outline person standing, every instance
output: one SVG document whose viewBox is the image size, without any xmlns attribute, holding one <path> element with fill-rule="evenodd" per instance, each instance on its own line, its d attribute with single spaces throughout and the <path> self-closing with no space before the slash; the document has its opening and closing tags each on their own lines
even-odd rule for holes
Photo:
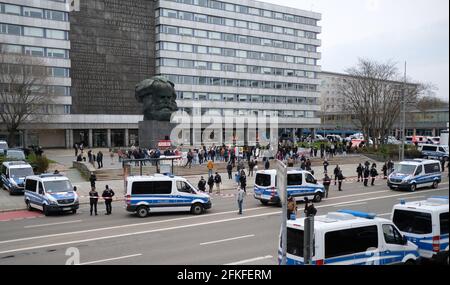
<svg viewBox="0 0 450 285">
<path fill-rule="evenodd" d="M 370 175 L 372 180 L 371 181 L 371 186 L 374 186 L 374 184 L 376 176 L 378 176 L 378 173 L 376 168 L 376 164 L 373 164 L 370 171 Z"/>
<path fill-rule="evenodd" d="M 360 162 L 356 170 L 358 177 L 357 183 L 358 182 L 363 181 L 363 173 L 364 169 L 361 163 Z"/>
<path fill-rule="evenodd" d="M 79 156 L 78 155 L 78 146 L 79 148 L 78 144 L 75 143 L 73 146 L 75 153 L 75 157 Z"/>
<path fill-rule="evenodd" d="M 247 179 L 246 178 L 245 171 L 243 170 L 241 170 L 240 175 L 239 181 L 240 183 L 240 188 L 241 188 L 246 192 Z"/>
<path fill-rule="evenodd" d="M 209 160 L 207 164 L 208 174 L 208 176 L 212 176 L 213 174 L 214 164 L 212 160 Z"/>
<path fill-rule="evenodd" d="M 215 174 L 214 180 L 215 186 L 216 184 L 217 194 L 220 194 L 220 185 L 222 182 L 222 180 L 220 175 L 217 171 Z"/>
<path fill-rule="evenodd" d="M 105 215 L 111 215 L 112 211 L 112 201 L 115 194 L 113 190 L 109 188 L 108 184 L 107 186 L 106 184 L 105 189 L 102 194 L 102 198 L 103 197 L 105 201 L 106 211 Z"/>
<path fill-rule="evenodd" d="M 92 171 L 89 179 L 91 188 L 95 188 L 95 184 L 97 180 L 97 178 L 94 172 L 93 173 Z"/>
<path fill-rule="evenodd" d="M 336 185 L 337 184 L 338 176 L 340 169 L 339 165 L 336 165 L 336 166 L 333 172 L 334 176 L 334 185 Z"/>
<path fill-rule="evenodd" d="M 365 166 L 363 174 L 364 178 L 364 186 L 367 187 L 368 185 L 368 181 L 370 174 L 370 170 L 368 166 Z"/>
<path fill-rule="evenodd" d="M 248 166 L 249 164 L 249 176 L 253 176 L 254 168 L 256 164 L 253 158 L 249 161 Z"/>
<path fill-rule="evenodd" d="M 387 163 L 386 161 L 382 168 L 383 175 L 383 179 L 387 179 L 387 173 L 388 169 L 387 167 Z"/>
<path fill-rule="evenodd" d="M 193 158 L 194 158 L 193 154 L 191 150 L 190 148 L 187 154 L 187 161 L 184 167 L 185 169 L 188 165 L 190 169 L 191 167 Z"/>
<path fill-rule="evenodd" d="M 87 154 L 88 156 L 88 161 L 91 165 L 93 161 L 93 155 L 91 150 L 89 150 Z"/>
<path fill-rule="evenodd" d="M 392 160 L 390 159 L 387 164 L 388 171 L 388 175 L 391 174 L 394 168 L 394 164 Z"/>
<path fill-rule="evenodd" d="M 96 187 L 91 187 L 91 191 L 89 192 L 90 202 L 90 215 L 92 216 L 94 211 L 96 216 L 98 215 L 97 211 L 97 207 L 99 195 L 95 188 Z"/>
<path fill-rule="evenodd" d="M 207 184 L 208 184 L 209 188 L 209 193 L 212 193 L 214 184 L 214 178 L 211 174 L 211 176 L 209 176 Z"/>
<path fill-rule="evenodd" d="M 345 179 L 345 177 L 343 175 L 342 170 L 339 169 L 338 176 L 337 174 L 338 182 L 338 191 L 343 191 L 342 188 L 342 184 Z"/>
<path fill-rule="evenodd" d="M 287 201 L 287 219 L 289 220 L 291 219 L 291 215 L 294 214 L 296 217 L 297 213 L 297 204 L 295 198 L 293 196 L 289 195 Z"/>
<path fill-rule="evenodd" d="M 111 165 L 115 164 L 114 163 L 114 153 L 112 149 L 110 148 L 109 150 L 111 162 Z"/>
<path fill-rule="evenodd" d="M 201 178 L 199 182 L 198 183 L 198 189 L 203 192 L 207 191 L 206 190 L 206 183 L 207 185 L 206 181 L 202 175 Z"/>
<path fill-rule="evenodd" d="M 324 171 L 324 173 L 327 173 L 327 168 L 329 165 L 328 161 L 327 160 L 326 158 L 323 163 Z"/>
<path fill-rule="evenodd" d="M 227 171 L 228 177 L 230 180 L 233 179 L 232 174 L 233 167 L 231 162 L 230 160 L 227 164 Z"/>
<path fill-rule="evenodd" d="M 99 170 L 101 168 L 103 168 L 103 154 L 100 150 L 97 154 L 97 162 Z"/>
<path fill-rule="evenodd" d="M 238 190 L 237 199 L 239 212 L 237 213 L 240 215 L 242 215 L 243 207 L 243 203 L 245 195 L 246 195 L 244 190 L 242 188 L 238 188 Z"/>
<path fill-rule="evenodd" d="M 323 182 L 325 193 L 325 198 L 328 198 L 329 188 L 331 184 L 331 178 L 327 175 L 329 174 L 325 173 L 325 178 L 324 176 Z"/>
<path fill-rule="evenodd" d="M 264 167 L 265 167 L 265 170 L 268 170 L 270 168 L 270 164 L 269 159 L 266 159 Z"/>
</svg>

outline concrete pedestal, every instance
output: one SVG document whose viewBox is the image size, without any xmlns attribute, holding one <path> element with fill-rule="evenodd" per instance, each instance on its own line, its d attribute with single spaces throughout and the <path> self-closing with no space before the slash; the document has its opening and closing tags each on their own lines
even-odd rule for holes
<svg viewBox="0 0 450 285">
<path fill-rule="evenodd" d="M 142 148 L 147 148 L 151 149 L 156 148 L 160 140 L 170 140 L 170 134 L 173 129 L 178 124 L 173 124 L 169 122 L 161 121 L 157 121 L 151 120 L 153 121 L 143 121 L 139 122 L 139 146 Z"/>
</svg>

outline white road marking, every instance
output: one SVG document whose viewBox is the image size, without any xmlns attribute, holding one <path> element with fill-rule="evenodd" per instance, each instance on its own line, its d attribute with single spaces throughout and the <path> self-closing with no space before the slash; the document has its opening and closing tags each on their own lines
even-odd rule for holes
<svg viewBox="0 0 450 285">
<path fill-rule="evenodd" d="M 367 204 L 367 202 L 363 202 L 357 203 L 348 202 L 348 203 L 336 206 L 332 206 L 336 208 L 337 207 L 346 206 L 350 206 L 363 205 Z"/>
<path fill-rule="evenodd" d="M 225 239 L 213 241 L 208 242 L 200 243 L 200 245 L 206 245 L 219 243 L 223 242 L 236 240 L 241 239 L 252 237 L 256 236 L 253 234 L 250 235 L 248 235 L 237 237 Z"/>
<path fill-rule="evenodd" d="M 388 216 L 392 214 L 393 213 L 388 212 L 390 213 L 377 214 L 377 216 L 381 216 L 380 217 L 384 216 Z"/>
<path fill-rule="evenodd" d="M 74 223 L 82 222 L 82 220 L 73 220 L 75 221 L 70 221 L 54 223 L 44 224 L 34 225 L 24 226 L 24 228 L 33 228 L 49 226 L 65 224 Z"/>
<path fill-rule="evenodd" d="M 78 265 L 86 265 L 98 263 L 101 263 L 109 261 L 124 259 L 129 258 L 140 256 L 142 256 L 142 254 L 132 254 L 134 255 L 129 255 L 125 256 L 112 258 L 100 260 L 87 262 L 81 263 Z"/>
<path fill-rule="evenodd" d="M 338 197 L 324 198 L 324 201 L 339 199 L 344 198 L 359 196 L 361 196 L 373 194 L 384 193 L 389 192 L 393 192 L 390 190 L 383 190 L 381 191 L 376 191 L 364 193 L 348 195 L 340 196 Z M 328 193 L 332 193 L 331 191 Z"/>
<path fill-rule="evenodd" d="M 224 265 L 238 265 L 253 262 L 262 260 L 267 259 L 273 258 L 273 256 L 269 255 L 265 256 L 259 257 L 243 260 L 226 264 Z"/>
</svg>

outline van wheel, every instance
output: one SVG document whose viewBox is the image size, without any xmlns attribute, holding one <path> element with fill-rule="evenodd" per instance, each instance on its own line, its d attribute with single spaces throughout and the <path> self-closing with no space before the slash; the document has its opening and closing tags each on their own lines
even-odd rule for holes
<svg viewBox="0 0 450 285">
<path fill-rule="evenodd" d="M 146 217 L 149 215 L 149 211 L 148 207 L 144 206 L 140 206 L 136 211 L 137 216 L 141 218 L 145 218 Z"/>
<path fill-rule="evenodd" d="M 414 260 L 410 259 L 411 260 L 407 260 L 405 263 L 405 265 L 410 265 L 408 266 L 415 265 L 416 265 L 416 262 Z"/>
<path fill-rule="evenodd" d="M 26 207 L 28 211 L 33 211 L 33 207 L 32 209 L 30 201 L 27 200 L 25 203 L 26 203 Z"/>
<path fill-rule="evenodd" d="M 261 203 L 265 206 L 269 205 L 268 204 L 268 201 L 260 200 Z"/>
<path fill-rule="evenodd" d="M 195 215 L 199 215 L 203 213 L 204 210 L 202 205 L 198 203 L 194 204 L 191 208 L 191 213 Z"/>
<path fill-rule="evenodd" d="M 433 190 L 434 189 L 437 189 L 438 187 L 438 183 L 439 185 L 438 181 L 434 181 L 432 185 Z"/>
<path fill-rule="evenodd" d="M 43 205 L 43 212 L 45 216 L 49 216 L 50 214 L 46 206 L 47 205 Z"/>
<path fill-rule="evenodd" d="M 411 192 L 415 192 L 417 189 L 417 187 L 415 183 L 410 186 L 410 190 Z"/>
<path fill-rule="evenodd" d="M 318 193 L 314 196 L 314 202 L 318 203 L 321 202 L 322 198 L 322 194 Z"/>
</svg>

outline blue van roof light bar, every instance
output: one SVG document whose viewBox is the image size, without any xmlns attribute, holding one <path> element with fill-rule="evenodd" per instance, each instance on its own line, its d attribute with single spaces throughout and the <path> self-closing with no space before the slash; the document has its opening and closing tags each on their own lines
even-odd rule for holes
<svg viewBox="0 0 450 285">
<path fill-rule="evenodd" d="M 374 219 L 377 215 L 378 214 L 372 213 L 368 213 L 359 211 L 349 210 L 338 210 L 337 212 L 349 214 L 354 216 L 357 217 L 369 219 Z"/>
</svg>

